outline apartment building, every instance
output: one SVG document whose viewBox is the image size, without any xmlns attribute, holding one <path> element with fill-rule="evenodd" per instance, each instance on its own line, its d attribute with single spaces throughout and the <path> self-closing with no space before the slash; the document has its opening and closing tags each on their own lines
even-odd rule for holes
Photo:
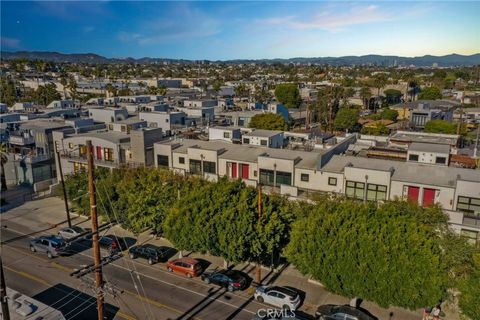
<svg viewBox="0 0 480 320">
<path fill-rule="evenodd" d="M 215 182 L 219 177 L 226 176 L 233 179 L 242 179 L 247 185 L 254 186 L 261 184 L 280 193 L 294 197 L 302 197 L 311 192 L 330 192 L 340 194 L 363 201 L 379 201 L 401 199 L 415 202 L 423 206 L 440 204 L 448 216 L 452 228 L 468 237 L 472 241 L 480 241 L 480 171 L 468 169 L 449 167 L 444 163 L 413 161 L 404 162 L 342 155 L 355 138 L 350 137 L 328 149 L 308 152 L 284 149 L 268 149 L 251 145 L 234 145 L 226 142 L 190 140 L 176 140 L 156 143 L 154 147 L 155 165 L 168 168 L 182 174 L 199 174 Z M 411 153 L 416 149 L 414 144 Z"/>
<path fill-rule="evenodd" d="M 190 124 L 184 112 L 169 112 L 171 111 L 164 112 L 155 111 L 151 112 L 139 112 L 139 120 L 147 122 L 149 127 L 161 128 L 163 133 L 167 135 L 171 135 L 176 130 L 184 128 Z"/>
<path fill-rule="evenodd" d="M 239 143 L 241 142 L 242 134 L 240 128 L 236 127 L 209 127 L 209 140 L 219 140 L 226 141 L 232 143 Z"/>
<path fill-rule="evenodd" d="M 92 143 L 94 155 L 94 162 L 95 166 L 110 168 L 117 168 L 123 166 L 129 166 L 133 167 L 144 166 L 150 166 L 154 164 L 153 153 L 153 144 L 158 141 L 162 140 L 162 130 L 159 128 L 139 128 L 128 133 L 124 132 L 112 131 L 90 132 L 79 134 L 75 134 L 65 130 L 54 132 L 54 138 L 55 144 L 60 154 L 60 159 L 64 176 L 80 170 L 84 170 L 87 165 L 87 150 L 86 143 L 89 139 Z M 59 166 L 57 158 L 57 168 Z"/>
<path fill-rule="evenodd" d="M 251 132 L 243 135 L 242 139 L 242 143 L 245 144 L 268 147 L 269 148 L 280 148 L 284 147 L 284 135 L 283 131 L 265 130 L 254 130 Z"/>
<path fill-rule="evenodd" d="M 97 122 L 111 123 L 126 120 L 128 117 L 128 111 L 123 108 L 113 108 L 109 107 L 105 108 L 101 107 L 102 108 L 94 107 L 88 109 L 88 116 Z"/>
</svg>

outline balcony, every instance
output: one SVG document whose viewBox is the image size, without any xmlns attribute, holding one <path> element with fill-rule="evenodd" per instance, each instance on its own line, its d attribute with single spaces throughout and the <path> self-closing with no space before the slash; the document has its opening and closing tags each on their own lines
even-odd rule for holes
<svg viewBox="0 0 480 320">
<path fill-rule="evenodd" d="M 112 168 L 117 168 L 121 166 L 125 165 L 125 163 L 120 162 L 117 160 L 109 161 L 102 159 L 103 160 L 95 159 L 94 157 L 94 165 L 96 166 Z M 65 153 L 60 156 L 62 159 L 66 159 L 71 162 L 75 162 L 80 163 L 87 164 L 87 156 L 85 155 L 80 155 L 72 153 Z"/>
<path fill-rule="evenodd" d="M 455 225 L 476 228 L 480 231 L 480 216 L 465 212 L 457 211 L 445 210 L 449 217 L 449 223 Z"/>
<path fill-rule="evenodd" d="M 25 137 L 24 136 L 10 135 L 9 138 L 9 143 L 13 145 L 19 145 L 21 146 L 33 144 L 35 143 L 35 138 L 31 136 Z"/>
<path fill-rule="evenodd" d="M 33 164 L 44 161 L 50 160 L 50 156 L 45 154 L 39 155 L 30 155 L 14 154 L 14 160 L 17 161 L 24 161 L 24 162 L 29 164 Z"/>
</svg>

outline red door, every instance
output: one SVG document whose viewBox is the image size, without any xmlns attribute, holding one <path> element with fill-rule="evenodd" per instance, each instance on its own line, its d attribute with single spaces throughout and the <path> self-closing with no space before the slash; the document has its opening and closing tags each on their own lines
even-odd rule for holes
<svg viewBox="0 0 480 320">
<path fill-rule="evenodd" d="M 237 167 L 237 163 L 231 163 L 231 177 L 233 178 L 237 178 L 237 172 L 238 174 Z"/>
<path fill-rule="evenodd" d="M 413 202 L 418 203 L 419 193 L 420 187 L 408 186 L 408 200 Z"/>
<path fill-rule="evenodd" d="M 248 179 L 249 177 L 249 165 L 247 164 L 242 164 L 241 167 L 241 175 L 242 179 Z"/>
<path fill-rule="evenodd" d="M 430 189 L 424 188 L 423 195 L 423 206 L 426 207 L 430 206 L 434 204 L 435 192 L 437 190 L 433 189 Z"/>
<path fill-rule="evenodd" d="M 97 146 L 96 148 L 97 158 L 99 160 L 103 159 L 102 158 L 102 148 L 101 146 Z"/>
</svg>

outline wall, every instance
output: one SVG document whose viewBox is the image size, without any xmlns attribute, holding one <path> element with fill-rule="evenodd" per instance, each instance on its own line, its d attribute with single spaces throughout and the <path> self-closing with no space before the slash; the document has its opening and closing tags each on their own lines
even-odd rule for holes
<svg viewBox="0 0 480 320">
<path fill-rule="evenodd" d="M 420 151 L 408 151 L 407 156 L 407 161 L 410 162 L 414 162 L 430 164 L 439 165 L 448 165 L 449 159 L 449 154 L 443 153 L 424 152 Z M 445 163 L 439 164 L 441 163 L 436 164 L 436 158 L 438 157 L 444 157 L 445 159 Z M 409 160 L 411 154 L 414 155 L 418 155 L 418 161 Z"/>
</svg>

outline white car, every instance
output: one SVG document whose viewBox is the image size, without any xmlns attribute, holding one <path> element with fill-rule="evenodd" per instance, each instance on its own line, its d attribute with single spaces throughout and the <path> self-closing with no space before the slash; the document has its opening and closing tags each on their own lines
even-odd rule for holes
<svg viewBox="0 0 480 320">
<path fill-rule="evenodd" d="M 66 227 L 61 229 L 58 233 L 58 235 L 64 239 L 70 239 L 78 236 L 83 233 L 90 231 L 88 230 L 78 226 L 73 226 L 71 227 Z M 88 235 L 83 236 L 85 237 L 79 238 L 82 239 L 86 239 L 90 236 Z"/>
<path fill-rule="evenodd" d="M 301 302 L 300 296 L 298 292 L 287 287 L 277 286 L 273 286 L 269 287 L 265 286 L 261 286 L 256 289 L 254 294 L 254 298 L 259 302 L 264 303 L 262 302 L 284 309 L 294 311 L 297 309 Z"/>
</svg>

